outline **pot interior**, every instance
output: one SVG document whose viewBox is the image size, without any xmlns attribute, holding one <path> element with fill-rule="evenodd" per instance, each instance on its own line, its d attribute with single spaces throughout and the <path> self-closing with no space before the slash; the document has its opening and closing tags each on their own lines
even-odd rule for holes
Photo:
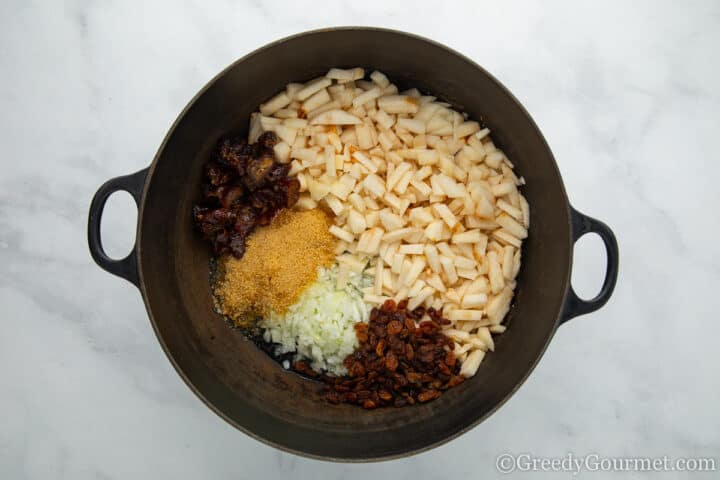
<svg viewBox="0 0 720 480">
<path fill-rule="evenodd" d="M 501 85 L 469 60 L 435 43 L 397 32 L 371 29 L 339 29 L 307 33 L 272 44 L 235 63 L 214 80 L 190 105 L 170 133 L 155 162 L 149 178 L 141 215 L 138 251 L 146 303 L 160 341 L 180 373 L 205 402 L 228 421 L 257 438 L 281 448 L 316 457 L 353 460 L 387 458 L 421 450 L 453 437 L 481 420 L 503 402 L 527 376 L 543 352 L 557 324 L 569 278 L 572 251 L 567 200 L 557 166 L 541 134 L 520 105 Z M 507 319 L 508 331 L 496 338 L 496 351 L 487 355 L 476 376 L 429 404 L 367 411 L 354 406 L 327 404 L 318 384 L 285 370 L 214 312 L 209 287 L 209 248 L 193 231 L 190 208 L 199 199 L 202 165 L 219 136 L 230 131 L 246 134 L 250 112 L 291 81 L 305 81 L 324 74 L 330 67 L 356 67 L 382 71 L 402 90 L 413 86 L 444 100 L 490 127 L 494 141 L 504 150 L 528 185 L 522 189 L 531 206 L 531 231 L 523 247 L 523 261 L 513 308 Z"/>
</svg>

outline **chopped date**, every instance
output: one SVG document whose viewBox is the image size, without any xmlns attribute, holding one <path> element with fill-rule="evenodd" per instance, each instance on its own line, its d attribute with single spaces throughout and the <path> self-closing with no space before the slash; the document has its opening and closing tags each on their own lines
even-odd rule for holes
<svg viewBox="0 0 720 480">
<path fill-rule="evenodd" d="M 243 138 L 238 137 L 234 138 L 224 138 L 219 141 L 216 148 L 217 160 L 220 163 L 238 170 L 238 175 L 244 175 L 244 167 L 248 160 L 254 153 L 255 149 L 255 145 L 249 145 Z"/>
<path fill-rule="evenodd" d="M 230 252 L 241 257 L 245 253 L 246 245 L 246 237 L 239 233 L 236 232 L 230 235 L 230 240 L 227 245 L 230 250 Z M 215 242 L 213 245 L 218 248 Z M 219 248 L 222 250 L 222 247 Z"/>
<path fill-rule="evenodd" d="M 228 183 L 233 178 L 237 175 L 232 170 L 223 166 L 216 162 L 210 161 L 205 166 L 205 174 L 210 185 L 215 186 L 220 186 Z"/>
<path fill-rule="evenodd" d="M 459 374 L 460 366 L 451 350 L 452 342 L 441 332 L 441 325 L 447 323 L 436 310 L 420 308 L 408 313 L 406 302 L 396 303 L 389 299 L 382 306 L 371 311 L 369 323 L 356 324 L 355 330 L 360 346 L 342 362 L 348 370 L 348 377 L 331 377 L 324 375 L 320 377 L 326 384 L 328 401 L 332 403 L 351 403 L 370 409 L 386 406 L 398 407 L 431 401 L 441 396 L 442 392 L 463 382 L 464 378 Z M 301 373 L 306 373 L 310 366 L 298 361 Z M 416 324 L 426 313 L 431 320 Z"/>
<path fill-rule="evenodd" d="M 249 189 L 253 191 L 259 189 L 264 182 L 266 177 L 272 170 L 274 163 L 274 159 L 272 155 L 265 155 L 259 158 L 252 158 L 247 164 L 245 174 L 243 177 L 243 182 L 247 187 Z"/>
<path fill-rule="evenodd" d="M 193 217 L 197 230 L 212 244 L 215 255 L 231 253 L 239 259 L 244 255 L 247 238 L 257 226 L 269 224 L 279 209 L 292 207 L 298 200 L 300 186 L 297 179 L 288 177 L 289 166 L 275 162 L 273 146 L 279 141 L 273 132 L 264 132 L 255 144 L 248 144 L 243 138 L 237 137 L 224 138 L 219 141 L 214 152 L 204 168 L 205 176 L 202 187 L 203 202 L 193 207 Z"/>
</svg>

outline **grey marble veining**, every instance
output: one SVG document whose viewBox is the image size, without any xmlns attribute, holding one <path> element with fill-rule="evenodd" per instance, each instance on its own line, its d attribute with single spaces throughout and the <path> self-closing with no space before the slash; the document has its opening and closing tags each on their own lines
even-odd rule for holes
<svg viewBox="0 0 720 480">
<path fill-rule="evenodd" d="M 720 285 L 720 227 L 717 215 L 720 123 L 720 7 L 717 2 L 397 2 L 391 1 L 337 2 L 190 2 L 2 2 L 0 9 L 0 303 L 3 330 L 0 345 L 0 479 L 250 478 L 494 478 L 497 454 L 530 452 L 538 456 L 597 453 L 606 456 L 720 456 L 719 298 L 714 289 Z M 512 90 L 537 120 L 556 156 L 572 203 L 580 210 L 607 222 L 617 233 L 621 251 L 621 275 L 614 298 L 603 310 L 563 325 L 534 374 L 511 400 L 480 427 L 438 449 L 408 459 L 371 465 L 329 464 L 278 452 L 239 433 L 208 410 L 179 379 L 159 348 L 136 288 L 97 269 L 87 253 L 85 234 L 88 201 L 103 180 L 147 166 L 172 121 L 197 90 L 223 67 L 253 49 L 285 35 L 312 28 L 349 24 L 387 26 L 428 36 L 461 51 L 487 68 Z M 135 216 L 130 198 L 114 198 L 103 229 L 108 249 L 118 255 L 130 248 Z M 604 262 L 598 242 L 588 240 L 575 260 L 574 284 L 589 296 L 599 284 Z M 612 478 L 679 478 L 672 474 L 617 473 Z"/>
</svg>

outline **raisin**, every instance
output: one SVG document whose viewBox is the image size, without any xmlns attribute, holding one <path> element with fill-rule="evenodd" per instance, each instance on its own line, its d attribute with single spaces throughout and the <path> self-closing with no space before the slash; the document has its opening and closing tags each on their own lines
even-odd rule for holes
<svg viewBox="0 0 720 480">
<path fill-rule="evenodd" d="M 422 403 L 438 398 L 441 394 L 442 393 L 437 390 L 431 389 L 430 390 L 426 390 L 422 392 L 417 396 L 417 400 Z"/>
<path fill-rule="evenodd" d="M 347 377 L 320 377 L 328 385 L 326 396 L 330 402 L 357 404 L 369 409 L 390 405 L 401 406 L 427 402 L 439 397 L 442 391 L 461 383 L 465 379 L 459 374 L 459 365 L 452 351 L 447 351 L 447 347 L 453 345 L 452 341 L 442 333 L 440 326 L 444 323 L 440 313 L 432 309 L 419 308 L 411 312 L 407 311 L 405 302 L 396 303 L 389 299 L 382 307 L 372 309 L 369 322 L 356 325 L 355 329 L 359 344 L 358 348 L 342 362 L 349 372 Z M 296 370 L 309 373 L 311 369 L 307 363 L 298 361 Z M 426 315 L 430 318 L 419 325 L 415 322 Z"/>
<path fill-rule="evenodd" d="M 395 335 L 401 332 L 403 327 L 402 323 L 398 321 L 394 320 L 387 324 L 387 334 L 390 335 Z"/>
<path fill-rule="evenodd" d="M 375 352 L 378 357 L 382 357 L 384 355 L 385 341 L 381 339 L 378 343 L 375 349 Z"/>
<path fill-rule="evenodd" d="M 453 352 L 451 351 L 447 351 L 445 355 L 444 361 L 446 365 L 450 368 L 453 368 L 455 365 L 457 360 Z"/>
<path fill-rule="evenodd" d="M 385 361 L 385 367 L 390 371 L 394 371 L 397 369 L 398 365 L 398 361 L 397 357 L 394 352 L 391 352 L 387 354 Z"/>
<path fill-rule="evenodd" d="M 415 321 L 409 317 L 404 320 L 405 327 L 408 331 L 412 331 L 411 332 L 415 330 Z"/>
<path fill-rule="evenodd" d="M 361 391 L 356 391 L 358 399 L 359 400 L 363 401 L 369 399 L 370 397 L 371 392 L 368 390 L 359 390 Z"/>
<path fill-rule="evenodd" d="M 349 375 L 353 377 L 360 377 L 364 376 L 366 371 L 362 363 L 358 362 L 354 362 L 350 368 L 349 371 Z"/>
<path fill-rule="evenodd" d="M 405 345 L 405 355 L 407 359 L 411 361 L 413 360 L 415 355 L 414 350 L 411 344 L 409 343 Z"/>
<path fill-rule="evenodd" d="M 388 312 L 391 312 L 396 310 L 396 304 L 393 299 L 389 299 L 384 302 L 382 309 Z M 378 309 L 373 309 L 376 310 Z"/>
<path fill-rule="evenodd" d="M 408 382 L 413 383 L 420 383 L 422 379 L 422 375 L 418 373 L 414 372 L 408 372 L 406 375 Z"/>
<path fill-rule="evenodd" d="M 393 398 L 391 393 L 385 390 L 380 390 L 378 393 L 379 398 L 384 401 L 389 401 Z"/>
<path fill-rule="evenodd" d="M 453 375 L 448 382 L 448 387 L 453 387 L 458 385 L 464 382 L 465 378 L 463 376 L 459 375 Z"/>
</svg>

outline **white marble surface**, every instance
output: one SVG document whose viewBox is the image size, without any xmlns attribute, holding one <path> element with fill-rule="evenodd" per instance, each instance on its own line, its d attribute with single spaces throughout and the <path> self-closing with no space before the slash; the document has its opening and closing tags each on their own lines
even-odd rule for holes
<svg viewBox="0 0 720 480">
<path fill-rule="evenodd" d="M 720 456 L 719 294 L 720 262 L 717 179 L 720 120 L 720 8 L 717 2 L 416 2 L 371 1 L 353 2 L 189 2 L 2 2 L 0 9 L 0 300 L 3 327 L 0 341 L 0 479 L 386 478 L 493 478 L 496 456 L 505 451 L 550 456 L 595 453 L 608 456 Z M 172 370 L 152 332 L 138 292 L 131 285 L 100 270 L 90 261 L 85 240 L 86 214 L 91 196 L 103 180 L 146 167 L 175 116 L 208 79 L 235 59 L 271 40 L 305 29 L 345 24 L 388 26 L 431 37 L 469 55 L 501 79 L 528 108 L 552 145 L 574 206 L 612 225 L 621 243 L 621 275 L 614 298 L 605 309 L 562 326 L 533 376 L 500 411 L 479 427 L 441 448 L 407 459 L 371 465 L 329 464 L 280 453 L 239 433 L 204 407 Z M 120 255 L 129 249 L 136 216 L 128 198 L 113 197 L 104 230 L 110 251 Z M 604 261 L 599 241 L 588 241 L 576 260 L 575 285 L 589 295 L 600 283 Z M 668 473 L 651 477 L 679 478 Z"/>
</svg>

